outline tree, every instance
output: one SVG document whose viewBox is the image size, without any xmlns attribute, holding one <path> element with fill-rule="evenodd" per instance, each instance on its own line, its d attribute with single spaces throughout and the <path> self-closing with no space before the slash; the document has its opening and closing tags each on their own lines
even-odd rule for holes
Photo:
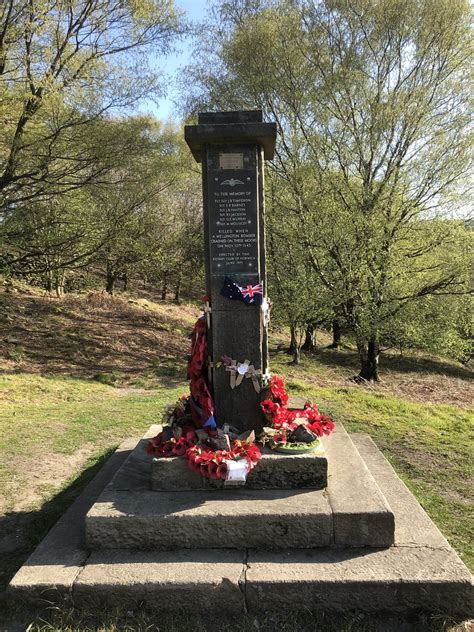
<svg viewBox="0 0 474 632">
<path fill-rule="evenodd" d="M 4 223 L 0 235 L 3 239 L 1 253 L 10 255 L 3 267 L 5 271 L 25 278 L 32 282 L 41 282 L 49 292 L 55 292 L 58 298 L 62 296 L 68 271 L 85 265 L 90 262 L 98 247 L 98 234 L 100 226 L 92 224 L 90 213 L 90 198 L 85 191 L 72 191 L 62 196 L 31 204 L 28 208 L 20 207 L 10 214 Z"/>
<path fill-rule="evenodd" d="M 170 126 L 165 126 L 153 119 L 145 117 L 137 117 L 134 124 L 137 140 L 137 152 L 122 156 L 105 178 L 89 187 L 94 205 L 96 221 L 101 224 L 100 239 L 102 244 L 95 260 L 105 266 L 106 291 L 113 293 L 117 279 L 132 272 L 145 269 L 154 250 L 164 251 L 163 228 L 168 220 L 170 201 L 173 197 L 175 188 L 182 178 L 182 147 L 176 131 Z M 152 242 L 156 237 L 159 243 Z"/>
<path fill-rule="evenodd" d="M 102 172 L 104 165 L 95 161 L 97 147 L 89 134 L 89 125 L 107 112 L 125 106 L 129 107 L 145 96 L 151 96 L 159 91 L 156 74 L 150 70 L 146 54 L 152 49 L 159 54 L 167 51 L 174 37 L 182 30 L 171 0 L 67 0 L 59 3 L 54 0 L 6 0 L 0 9 L 0 116 L 3 126 L 0 136 L 0 211 L 5 212 L 28 202 L 76 188 Z"/>
<path fill-rule="evenodd" d="M 218 60 L 194 68 L 192 104 L 232 108 L 260 106 L 278 123 L 279 139 L 273 170 L 292 191 L 287 210 L 300 224 L 300 235 L 313 273 L 333 297 L 355 339 L 361 363 L 360 380 L 377 380 L 380 339 L 385 323 L 408 305 L 431 295 L 462 294 L 466 289 L 459 258 L 453 250 L 457 232 L 434 220 L 452 202 L 456 184 L 463 182 L 469 167 L 469 103 L 464 81 L 472 57 L 468 24 L 470 11 L 467 1 L 429 0 L 259 1 L 235 0 L 223 4 L 203 34 L 202 45 L 212 42 Z"/>
<path fill-rule="evenodd" d="M 272 210 L 267 223 L 267 251 L 269 291 L 274 305 L 272 316 L 273 322 L 289 324 L 291 337 L 289 352 L 293 357 L 293 364 L 300 364 L 301 349 L 312 351 L 313 347 L 308 344 L 308 336 L 314 335 L 316 327 L 330 320 L 333 307 L 331 295 L 315 275 L 311 274 L 310 264 L 300 230 L 300 226 L 296 216 L 288 213 L 288 206 L 291 202 L 291 192 L 282 180 L 270 174 L 267 200 Z M 291 243 L 291 249 L 287 247 Z M 312 337 L 310 342 L 314 344 Z"/>
<path fill-rule="evenodd" d="M 46 287 L 61 295 L 66 275 L 69 270 L 90 264 L 107 244 L 111 246 L 112 235 L 105 230 L 107 209 L 104 201 L 98 199 L 99 191 L 104 198 L 114 197 L 116 225 L 126 224 L 127 217 L 134 209 L 131 199 L 138 205 L 137 197 L 141 187 L 143 195 L 153 196 L 151 185 L 145 194 L 144 189 L 151 180 L 151 166 L 164 168 L 152 159 L 155 144 L 150 142 L 149 132 L 154 123 L 145 117 L 130 117 L 126 119 L 102 119 L 88 125 L 89 142 L 97 147 L 95 159 L 101 173 L 101 180 L 66 191 L 60 196 L 33 199 L 27 206 L 19 205 L 14 207 L 0 226 L 2 249 L 7 255 L 9 271 L 31 278 L 46 278 Z M 168 132 L 161 141 L 160 148 L 170 141 Z M 107 151 L 101 151 L 102 143 L 107 143 Z M 133 174 L 129 169 L 130 165 L 134 166 Z M 165 158 L 160 162 L 171 162 Z M 153 176 L 158 184 L 160 179 Z"/>
<path fill-rule="evenodd" d="M 182 291 L 193 294 L 203 285 L 202 210 L 201 185 L 201 178 L 194 166 L 188 148 L 183 146 L 182 140 L 176 144 L 178 152 L 175 179 L 162 200 L 160 221 L 155 223 L 146 238 L 147 255 L 140 267 L 142 273 L 150 281 L 161 288 L 161 299 L 166 299 L 169 291 L 174 288 L 174 299 L 179 303 Z"/>
</svg>

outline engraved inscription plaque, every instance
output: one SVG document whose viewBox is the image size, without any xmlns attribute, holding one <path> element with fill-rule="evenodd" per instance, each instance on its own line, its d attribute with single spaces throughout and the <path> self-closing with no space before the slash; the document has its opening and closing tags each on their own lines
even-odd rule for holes
<svg viewBox="0 0 474 632">
<path fill-rule="evenodd" d="M 210 248 L 210 267 L 212 276 L 219 276 L 235 274 L 248 275 L 259 275 L 258 225 L 256 175 L 254 170 L 235 169 L 223 170 L 209 170 L 209 226 Z"/>
<path fill-rule="evenodd" d="M 243 169 L 243 153 L 219 153 L 219 167 L 222 169 Z"/>
</svg>

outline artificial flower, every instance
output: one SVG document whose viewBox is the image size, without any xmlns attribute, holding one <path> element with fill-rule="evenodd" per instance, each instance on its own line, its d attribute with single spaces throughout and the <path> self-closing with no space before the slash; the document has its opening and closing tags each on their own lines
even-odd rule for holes
<svg viewBox="0 0 474 632">
<path fill-rule="evenodd" d="M 288 402 L 288 396 L 285 390 L 283 380 L 277 376 L 272 376 L 270 380 L 270 391 L 274 399 L 278 401 L 281 405 L 285 406 Z"/>
<path fill-rule="evenodd" d="M 267 400 L 263 400 L 260 404 L 260 407 L 263 413 L 269 415 L 274 415 L 278 412 L 280 408 L 279 404 L 269 399 L 265 399 Z"/>
</svg>

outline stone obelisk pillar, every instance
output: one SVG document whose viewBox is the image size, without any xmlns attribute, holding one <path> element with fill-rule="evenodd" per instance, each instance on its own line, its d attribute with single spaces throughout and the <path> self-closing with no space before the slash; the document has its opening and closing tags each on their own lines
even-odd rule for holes
<svg viewBox="0 0 474 632">
<path fill-rule="evenodd" d="M 239 286 L 250 290 L 261 283 L 266 296 L 264 178 L 264 160 L 273 158 L 276 136 L 276 123 L 263 123 L 261 111 L 199 113 L 198 125 L 185 126 L 185 138 L 196 160 L 202 164 L 205 262 L 207 294 L 210 298 L 211 312 L 211 326 L 209 336 L 209 353 L 212 364 L 211 383 L 216 419 L 219 426 L 228 423 L 242 430 L 260 430 L 263 421 L 259 406 L 261 396 L 254 386 L 257 379 L 259 385 L 268 368 L 267 336 L 263 309 L 258 305 L 247 305 L 239 300 L 226 298 L 221 293 L 226 276 Z"/>
</svg>

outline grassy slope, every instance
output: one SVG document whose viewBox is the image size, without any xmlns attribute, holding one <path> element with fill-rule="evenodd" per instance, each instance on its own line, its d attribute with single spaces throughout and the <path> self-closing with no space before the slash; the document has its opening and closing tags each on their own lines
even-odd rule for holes
<svg viewBox="0 0 474 632">
<path fill-rule="evenodd" d="M 61 303 L 41 297 L 17 294 L 0 296 L 2 368 L 4 372 L 0 379 L 0 481 L 3 505 L 0 509 L 0 586 L 4 586 L 18 566 L 97 469 L 103 459 L 125 436 L 139 436 L 149 425 L 160 420 L 162 407 L 185 391 L 184 364 L 188 344 L 185 335 L 198 311 L 192 306 L 177 307 L 168 304 L 149 302 L 131 303 L 123 300 L 92 296 L 88 298 L 72 297 Z M 468 565 L 474 568 L 472 549 L 472 450 L 472 410 L 468 409 L 469 372 L 439 359 L 421 358 L 419 363 L 400 364 L 399 358 L 386 359 L 390 380 L 375 388 L 352 386 L 346 378 L 353 372 L 354 356 L 348 349 L 335 354 L 327 351 L 305 359 L 300 367 L 291 366 L 285 353 L 272 351 L 272 370 L 286 376 L 290 392 L 313 398 L 323 410 L 352 430 L 369 432 Z M 114 381 L 115 387 L 97 381 Z M 437 402 L 450 400 L 451 406 Z"/>
</svg>

